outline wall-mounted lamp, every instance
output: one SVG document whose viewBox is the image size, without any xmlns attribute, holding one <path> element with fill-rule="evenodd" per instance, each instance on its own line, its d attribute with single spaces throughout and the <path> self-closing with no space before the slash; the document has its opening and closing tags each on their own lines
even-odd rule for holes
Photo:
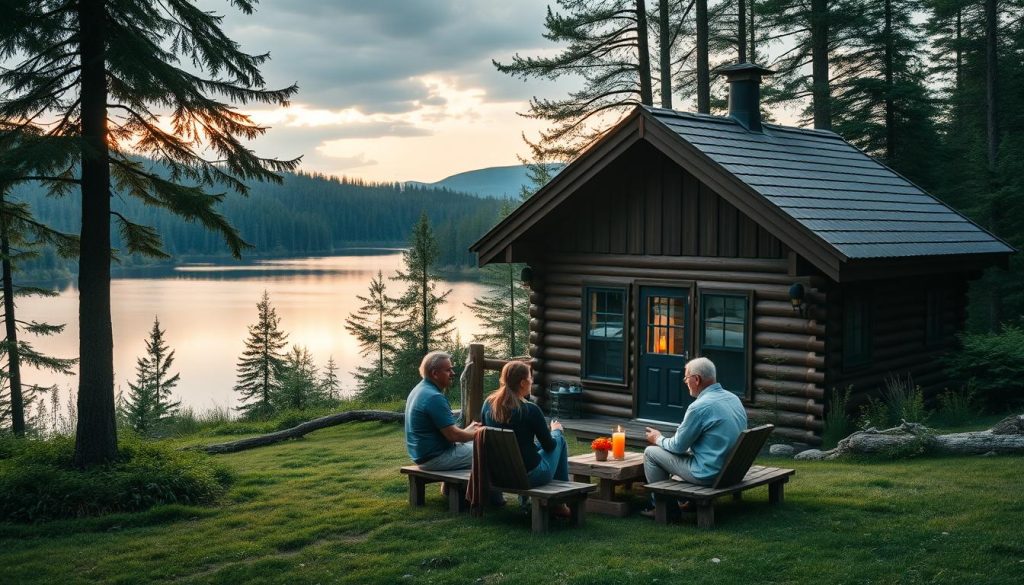
<svg viewBox="0 0 1024 585">
<path fill-rule="evenodd" d="M 531 267 L 527 265 L 522 270 L 520 276 L 520 282 L 522 287 L 530 291 L 532 285 L 533 275 L 533 271 Z"/>
<path fill-rule="evenodd" d="M 789 289 L 789 297 L 794 311 L 799 313 L 802 318 L 805 314 L 806 309 L 805 300 L 805 290 L 803 285 L 799 283 L 793 283 Z"/>
</svg>

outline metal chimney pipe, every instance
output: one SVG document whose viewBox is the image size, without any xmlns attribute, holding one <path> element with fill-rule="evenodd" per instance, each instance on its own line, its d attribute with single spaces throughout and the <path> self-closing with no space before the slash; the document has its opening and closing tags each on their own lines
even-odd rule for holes
<svg viewBox="0 0 1024 585">
<path fill-rule="evenodd" d="M 716 69 L 716 73 L 724 75 L 729 85 L 728 105 L 729 109 L 729 116 L 751 132 L 762 132 L 760 108 L 760 84 L 762 76 L 774 74 L 774 71 L 755 64 L 747 63 L 741 63 Z"/>
</svg>

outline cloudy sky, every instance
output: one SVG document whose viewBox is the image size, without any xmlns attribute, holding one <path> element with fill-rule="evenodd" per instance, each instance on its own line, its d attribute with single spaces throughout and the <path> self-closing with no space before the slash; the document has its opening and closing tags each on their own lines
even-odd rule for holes
<svg viewBox="0 0 1024 585">
<path fill-rule="evenodd" d="M 373 180 L 417 180 L 431 182 L 462 171 L 484 167 L 517 164 L 516 155 L 527 152 L 520 134 L 534 135 L 543 125 L 515 114 L 526 111 L 530 96 L 560 97 L 573 88 L 572 82 L 520 81 L 497 72 L 490 60 L 508 61 L 513 54 L 536 55 L 552 53 L 557 47 L 541 37 L 547 0 L 262 0 L 254 14 L 246 17 L 223 0 L 203 0 L 203 7 L 225 15 L 224 28 L 249 53 L 271 52 L 271 60 L 263 69 L 269 86 L 280 87 L 296 82 L 301 88 L 288 109 L 245 110 L 272 129 L 254 144 L 259 155 L 285 158 L 302 155 L 304 169 Z"/>
</svg>

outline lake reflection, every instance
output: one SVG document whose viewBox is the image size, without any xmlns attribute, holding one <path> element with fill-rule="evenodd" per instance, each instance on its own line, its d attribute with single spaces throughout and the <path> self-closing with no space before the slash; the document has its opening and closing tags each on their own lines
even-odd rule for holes
<svg viewBox="0 0 1024 585">
<path fill-rule="evenodd" d="M 319 368 L 333 355 L 344 390 L 351 392 L 356 384 L 350 373 L 362 362 L 356 340 L 344 329 L 344 319 L 361 304 L 356 295 L 366 296 L 370 279 L 380 270 L 389 278 L 403 265 L 399 250 L 372 251 L 362 250 L 352 255 L 268 260 L 234 264 L 198 264 L 158 269 L 143 269 L 111 280 L 115 379 L 118 387 L 127 391 L 127 381 L 134 381 L 136 359 L 143 354 L 154 316 L 158 316 L 168 344 L 176 351 L 172 370 L 182 374 L 174 393 L 184 404 L 202 410 L 217 407 L 235 407 L 235 365 L 248 333 L 247 326 L 257 321 L 256 304 L 266 289 L 290 344 L 306 345 Z M 63 286 L 58 297 L 19 299 L 19 319 L 68 324 L 63 334 L 50 338 L 28 338 L 40 351 L 63 358 L 78 355 L 78 288 L 73 284 Z M 479 331 L 479 324 L 465 304 L 473 301 L 483 289 L 476 282 L 446 282 L 442 285 L 452 290 L 442 314 L 453 315 L 463 342 Z M 59 384 L 63 391 L 77 386 L 76 378 L 29 370 L 22 374 L 25 384 Z M 400 293 L 399 283 L 388 282 L 390 296 Z"/>
</svg>

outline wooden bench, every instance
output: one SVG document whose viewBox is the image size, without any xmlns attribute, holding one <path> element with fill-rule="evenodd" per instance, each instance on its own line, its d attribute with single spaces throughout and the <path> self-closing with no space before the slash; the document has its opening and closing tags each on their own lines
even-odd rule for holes
<svg viewBox="0 0 1024 585">
<path fill-rule="evenodd" d="M 414 506 L 423 506 L 425 502 L 425 486 L 430 483 L 443 482 L 447 484 L 447 496 L 450 512 L 456 514 L 467 511 L 466 492 L 470 474 L 470 470 L 466 469 L 443 471 L 422 470 L 417 464 L 401 467 L 401 473 L 408 475 L 409 489 L 409 505 Z"/>
<path fill-rule="evenodd" d="M 550 506 L 566 503 L 571 511 L 570 523 L 575 526 L 582 526 L 585 521 L 585 504 L 588 494 L 596 490 L 598 486 L 587 483 L 555 480 L 542 486 L 530 489 L 527 474 L 513 430 L 487 427 L 485 442 L 486 452 L 485 456 L 492 488 L 530 498 L 532 507 L 532 529 L 536 534 L 548 531 Z"/>
<path fill-rule="evenodd" d="M 768 437 L 774 429 L 773 425 L 768 424 L 743 431 L 737 443 L 730 453 L 723 468 L 711 486 L 704 486 L 671 479 L 643 486 L 655 495 L 655 520 L 660 523 L 668 523 L 669 518 L 668 509 L 669 502 L 678 499 L 689 499 L 695 503 L 697 510 L 697 525 L 701 528 L 712 528 L 714 524 L 714 499 L 731 494 L 735 500 L 740 500 L 742 491 L 767 484 L 769 488 L 769 502 L 774 505 L 784 501 L 784 485 L 796 470 L 752 465 Z"/>
</svg>

